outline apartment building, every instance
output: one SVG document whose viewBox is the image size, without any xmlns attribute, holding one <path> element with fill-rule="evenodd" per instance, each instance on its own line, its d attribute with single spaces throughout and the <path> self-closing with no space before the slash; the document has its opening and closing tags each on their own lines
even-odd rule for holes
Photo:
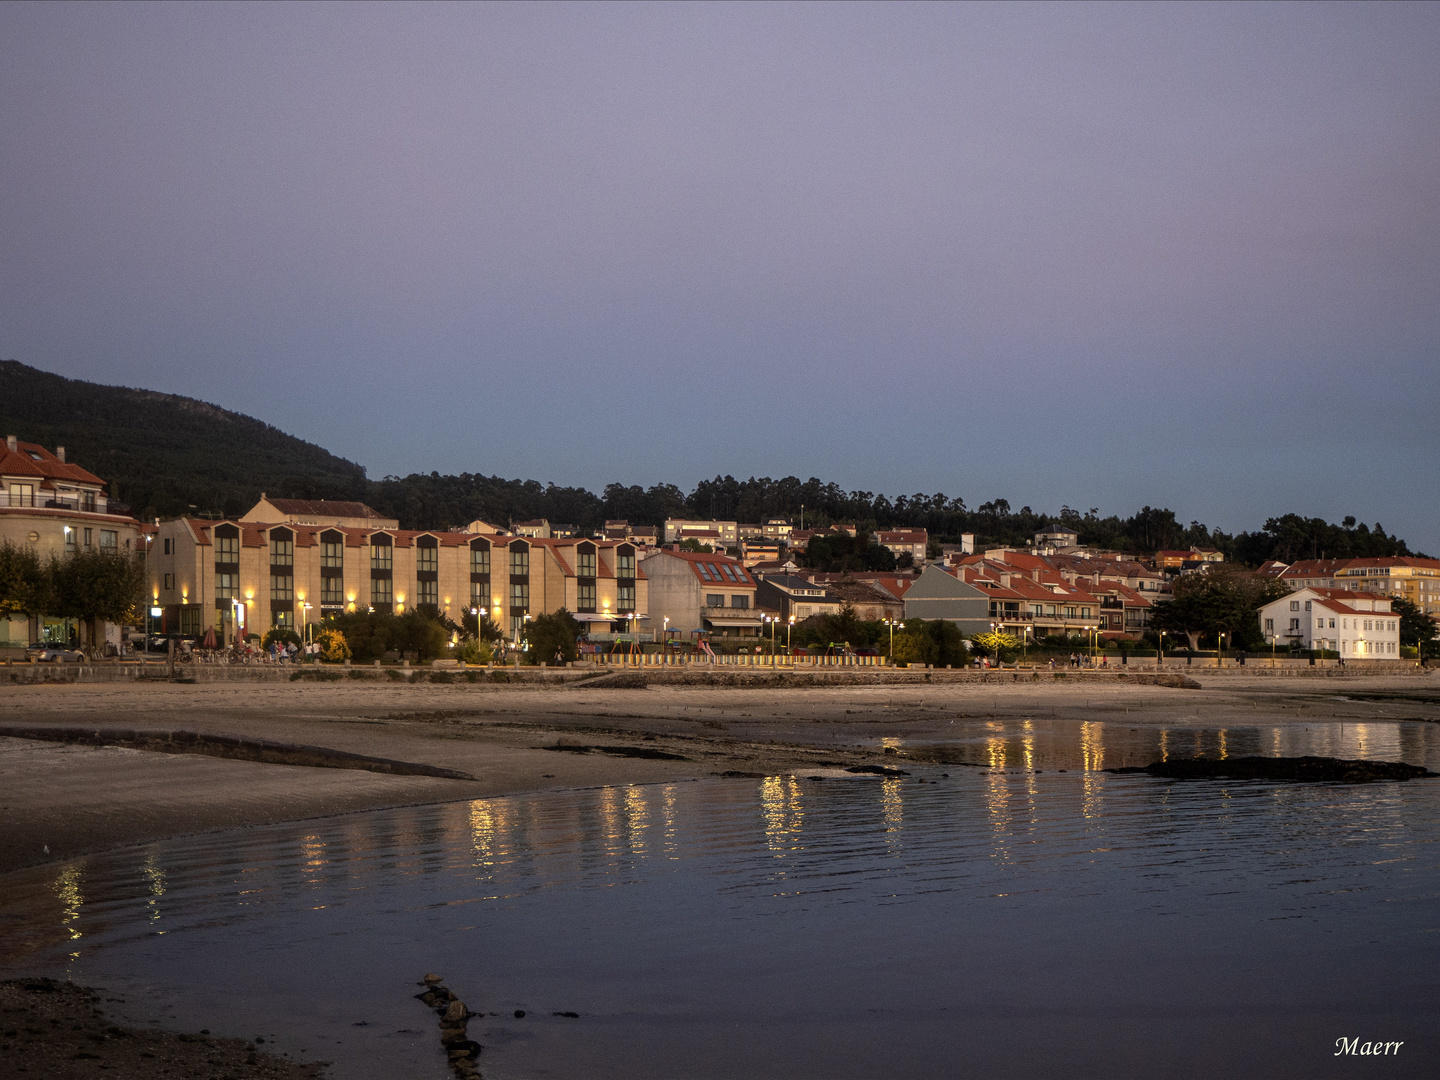
<svg viewBox="0 0 1440 1080">
<path fill-rule="evenodd" d="M 801 575 L 783 574 L 764 574 L 759 580 L 758 598 L 761 605 L 777 611 L 781 620 L 799 622 L 815 616 L 839 614 L 844 606 L 843 600 L 825 586 L 814 582 Z"/>
<path fill-rule="evenodd" d="M 1305 587 L 1260 608 L 1258 615 L 1266 641 L 1337 652 L 1343 660 L 1399 659 L 1399 617 L 1392 611 L 1390 598 L 1376 593 Z"/>
<path fill-rule="evenodd" d="M 766 614 L 774 618 L 779 613 L 759 607 L 757 600 L 757 580 L 740 561 L 718 554 L 683 552 L 673 546 L 652 551 L 644 555 L 642 564 L 648 584 L 649 610 L 652 632 L 663 635 L 666 630 L 683 638 L 699 632 L 706 632 L 721 637 L 755 637 L 761 632 Z"/>
<path fill-rule="evenodd" d="M 302 525 L 294 522 L 180 519 L 159 526 L 148 563 L 153 602 L 163 610 L 163 630 L 191 636 L 213 627 L 227 645 L 242 634 L 260 634 L 273 625 L 299 631 L 333 613 L 362 610 L 401 612 L 427 604 L 457 621 L 466 611 L 483 610 L 514 639 L 519 637 L 526 618 L 565 608 L 598 633 L 619 633 L 647 617 L 648 588 L 633 544 L 475 533 Z"/>
<path fill-rule="evenodd" d="M 876 543 L 890 550 L 898 558 L 902 555 L 910 555 L 916 567 L 925 563 L 928 547 L 928 531 L 924 529 L 901 529 L 880 532 L 875 535 Z"/>
<path fill-rule="evenodd" d="M 735 521 L 673 519 L 666 519 L 663 524 L 663 543 L 668 545 L 688 539 L 696 539 L 703 543 L 719 545 L 717 551 L 737 545 L 739 538 L 739 523 Z"/>
<path fill-rule="evenodd" d="M 92 551 L 124 554 L 145 549 L 143 527 L 124 506 L 108 499 L 105 481 L 67 459 L 63 445 L 52 452 L 37 444 L 22 442 L 11 434 L 0 453 L 0 542 L 35 551 L 42 558 Z M 101 644 L 81 638 L 87 631 L 74 619 L 29 617 L 15 613 L 0 613 L 0 648 L 22 648 L 33 642 Z M 109 624 L 94 629 L 106 641 L 119 641 L 119 628 Z"/>
</svg>

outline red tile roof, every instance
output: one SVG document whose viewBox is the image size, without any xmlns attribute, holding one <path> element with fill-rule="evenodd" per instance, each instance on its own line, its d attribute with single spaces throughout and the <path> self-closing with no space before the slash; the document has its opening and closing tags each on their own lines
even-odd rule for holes
<svg viewBox="0 0 1440 1080">
<path fill-rule="evenodd" d="M 28 476 L 51 481 L 60 480 L 104 486 L 106 482 L 76 464 L 60 461 L 58 457 L 38 444 L 18 442 L 16 451 L 9 451 L 7 443 L 0 444 L 0 475 L 11 476 Z"/>
</svg>

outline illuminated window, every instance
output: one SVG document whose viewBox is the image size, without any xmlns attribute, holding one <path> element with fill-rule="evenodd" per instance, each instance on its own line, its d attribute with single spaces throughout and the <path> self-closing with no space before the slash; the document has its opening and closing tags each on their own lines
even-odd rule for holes
<svg viewBox="0 0 1440 1080">
<path fill-rule="evenodd" d="M 488 543 L 484 541 L 474 541 L 471 548 L 470 559 L 470 573 L 475 574 L 490 574 L 490 549 Z"/>
<path fill-rule="evenodd" d="M 393 550 L 390 538 L 386 536 L 373 536 L 371 540 L 371 570 L 389 571 L 393 569 Z"/>
<path fill-rule="evenodd" d="M 529 550 L 527 545 L 520 544 L 510 546 L 509 553 L 510 574 L 516 576 L 529 576 Z"/>
<path fill-rule="evenodd" d="M 433 580 L 419 580 L 417 584 L 417 603 L 439 606 L 438 582 Z"/>
<path fill-rule="evenodd" d="M 230 573 L 216 573 L 216 579 L 215 594 L 217 599 L 226 600 L 235 599 L 238 592 L 238 575 Z"/>
<path fill-rule="evenodd" d="M 393 605 L 393 593 L 392 580 L 388 578 L 377 578 L 371 580 L 371 604 L 377 608 Z"/>
<path fill-rule="evenodd" d="M 596 611 L 596 586 L 592 583 L 578 585 L 577 610 L 581 612 L 587 612 L 592 613 Z"/>
<path fill-rule="evenodd" d="M 529 602 L 529 588 L 527 583 L 512 582 L 510 589 L 510 605 L 513 613 L 517 608 L 528 612 Z M 512 564 L 514 553 L 512 550 Z"/>
<path fill-rule="evenodd" d="M 293 600 L 293 577 L 289 575 L 282 575 L 272 574 L 270 578 L 271 586 L 271 601 L 288 601 Z"/>
<path fill-rule="evenodd" d="M 416 543 L 416 568 L 418 572 L 438 572 L 438 542 L 432 537 L 419 537 Z"/>
<path fill-rule="evenodd" d="M 321 581 L 321 605 L 342 605 L 344 601 L 343 594 L 343 579 L 339 577 L 323 577 Z"/>
<path fill-rule="evenodd" d="M 636 604 L 636 591 L 634 585 L 620 585 L 617 590 L 617 609 L 622 612 L 634 612 Z"/>
</svg>

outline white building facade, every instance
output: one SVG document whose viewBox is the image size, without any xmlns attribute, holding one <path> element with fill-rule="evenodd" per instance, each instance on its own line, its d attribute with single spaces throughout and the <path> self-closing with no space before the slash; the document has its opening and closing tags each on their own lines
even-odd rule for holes
<svg viewBox="0 0 1440 1080">
<path fill-rule="evenodd" d="M 1344 660 L 1399 659 L 1399 615 L 1392 611 L 1390 599 L 1379 594 L 1315 588 L 1303 588 L 1262 607 L 1258 613 L 1266 643 L 1293 644 L 1301 648 L 1334 651 Z"/>
</svg>

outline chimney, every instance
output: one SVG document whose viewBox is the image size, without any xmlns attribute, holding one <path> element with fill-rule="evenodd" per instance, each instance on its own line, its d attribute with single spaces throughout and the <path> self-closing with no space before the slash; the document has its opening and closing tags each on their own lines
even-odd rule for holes
<svg viewBox="0 0 1440 1080">
<path fill-rule="evenodd" d="M 10 452 L 18 452 L 18 438 L 14 435 L 9 435 L 7 438 L 7 447 Z"/>
<path fill-rule="evenodd" d="M 64 446 L 57 445 L 56 450 L 56 456 L 60 463 L 65 463 L 66 459 L 66 454 Z"/>
</svg>

